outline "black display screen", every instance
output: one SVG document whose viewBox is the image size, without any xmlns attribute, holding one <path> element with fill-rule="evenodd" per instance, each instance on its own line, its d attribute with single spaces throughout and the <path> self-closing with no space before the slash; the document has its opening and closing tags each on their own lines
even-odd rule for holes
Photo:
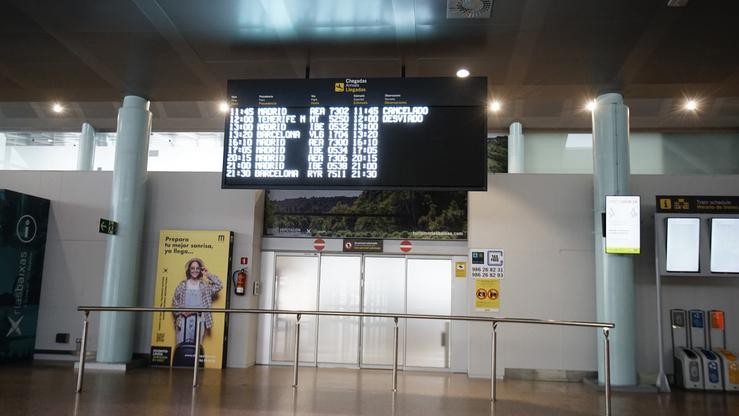
<svg viewBox="0 0 739 416">
<path fill-rule="evenodd" d="M 394 78 L 382 79 L 345 78 L 306 80 L 234 80 L 227 83 L 231 108 L 226 120 L 222 188 L 352 189 L 485 190 L 487 184 L 486 161 L 486 140 L 487 132 L 486 109 L 487 83 L 485 78 Z"/>
</svg>

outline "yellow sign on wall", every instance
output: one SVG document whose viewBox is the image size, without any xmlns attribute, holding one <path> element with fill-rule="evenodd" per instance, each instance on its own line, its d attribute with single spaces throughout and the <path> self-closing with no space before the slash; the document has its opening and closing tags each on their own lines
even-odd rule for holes
<svg viewBox="0 0 739 416">
<path fill-rule="evenodd" d="M 467 276 L 466 269 L 466 262 L 455 262 L 455 277 L 460 278 L 464 278 Z"/>
<path fill-rule="evenodd" d="M 496 279 L 475 279 L 475 307 L 477 311 L 499 311 L 500 305 L 500 280 Z"/>
<path fill-rule="evenodd" d="M 154 307 L 179 307 L 226 308 L 227 304 L 229 281 L 229 258 L 233 233 L 225 231 L 161 230 L 160 235 Z M 195 315 L 191 313 L 162 313 L 154 313 L 152 325 L 150 362 L 155 365 L 172 366 L 192 366 L 194 362 L 196 333 Z M 224 360 L 225 314 L 205 312 L 200 321 L 201 358 L 205 368 L 222 368 Z"/>
</svg>

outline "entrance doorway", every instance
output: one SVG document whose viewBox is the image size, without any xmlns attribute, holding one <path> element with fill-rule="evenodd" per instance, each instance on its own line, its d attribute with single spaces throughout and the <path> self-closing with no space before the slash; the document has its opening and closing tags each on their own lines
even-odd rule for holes
<svg viewBox="0 0 739 416">
<path fill-rule="evenodd" d="M 278 254 L 275 258 L 274 308 L 290 310 L 326 310 L 356 312 L 399 313 L 451 315 L 452 259 L 447 257 L 408 257 L 365 255 L 331 255 L 311 256 L 296 254 Z M 323 316 L 302 316 L 301 321 L 301 340 L 299 359 L 302 363 L 322 366 L 387 367 L 392 365 L 394 324 L 391 319 Z M 400 319 L 398 364 L 404 367 L 449 368 L 450 322 L 446 321 Z M 295 319 L 293 315 L 275 315 L 272 327 L 271 362 L 293 361 Z"/>
</svg>

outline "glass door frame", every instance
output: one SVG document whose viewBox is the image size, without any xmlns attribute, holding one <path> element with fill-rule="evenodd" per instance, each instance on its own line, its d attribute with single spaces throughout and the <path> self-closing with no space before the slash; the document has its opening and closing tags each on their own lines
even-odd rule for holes
<svg viewBox="0 0 739 416">
<path fill-rule="evenodd" d="M 408 301 L 408 259 L 418 259 L 447 260 L 452 264 L 454 255 L 438 255 L 430 254 L 424 255 L 402 254 L 392 253 L 388 254 L 380 253 L 315 253 L 300 251 L 275 251 L 272 299 L 272 304 L 276 306 L 278 298 L 278 291 L 276 274 L 278 257 L 310 257 L 318 259 L 316 271 L 316 299 L 314 309 L 318 312 L 320 305 L 321 270 L 323 257 L 360 257 L 360 291 L 359 295 L 360 311 L 364 312 L 365 308 L 364 296 L 365 292 L 365 261 L 367 257 L 392 258 L 402 258 L 404 262 L 403 288 L 404 287 L 403 313 L 407 313 Z M 320 321 L 320 316 L 316 316 L 316 323 L 314 329 L 314 348 L 313 361 L 299 361 L 299 365 L 326 368 L 357 368 L 380 369 L 391 369 L 392 365 L 362 364 L 364 318 L 359 318 L 357 360 L 357 364 L 325 363 L 318 362 L 318 336 Z M 447 340 L 448 347 L 446 361 L 447 367 L 416 367 L 406 366 L 405 361 L 398 364 L 398 368 L 404 370 L 439 372 L 451 372 L 452 336 L 453 326 L 449 325 Z M 269 321 L 271 324 L 269 340 L 269 363 L 275 365 L 283 365 L 290 364 L 294 361 L 273 360 L 272 355 L 274 339 L 274 331 L 277 315 L 273 314 Z M 407 319 L 400 318 L 398 325 L 403 334 L 398 346 L 398 354 L 406 358 Z M 450 297 L 453 277 L 450 272 Z"/>
</svg>

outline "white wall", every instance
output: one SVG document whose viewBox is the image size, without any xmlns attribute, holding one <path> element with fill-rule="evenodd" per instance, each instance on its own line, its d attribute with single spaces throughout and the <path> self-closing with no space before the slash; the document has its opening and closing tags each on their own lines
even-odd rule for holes
<svg viewBox="0 0 739 416">
<path fill-rule="evenodd" d="M 488 192 L 470 192 L 469 246 L 473 248 L 502 248 L 506 250 L 506 277 L 501 286 L 501 310 L 496 316 L 578 320 L 595 320 L 592 203 L 592 175 L 490 175 Z M 58 332 L 70 332 L 73 339 L 80 336 L 82 315 L 74 309 L 78 305 L 99 305 L 107 236 L 97 232 L 99 218 L 109 216 L 111 172 L 52 172 L 0 171 L 0 187 L 51 199 L 51 205 L 36 349 L 74 349 L 74 344 L 55 344 L 54 335 Z M 141 260 L 140 305 L 152 305 L 158 231 L 165 228 L 204 229 L 232 229 L 235 233 L 233 268 L 239 268 L 238 257 L 249 256 L 250 284 L 245 297 L 230 296 L 232 307 L 256 307 L 260 300 L 251 294 L 251 284 L 259 275 L 271 275 L 271 258 L 261 271 L 262 192 L 243 190 L 220 190 L 220 173 L 179 173 L 153 172 L 149 174 L 147 210 Z M 655 194 L 739 195 L 739 176 L 708 176 L 632 175 L 632 192 L 642 197 L 642 254 L 635 258 L 637 317 L 637 367 L 641 373 L 657 373 L 653 221 Z M 499 331 L 499 376 L 507 368 L 596 370 L 595 329 L 503 326 Z M 664 297 L 663 317 L 670 307 L 716 309 L 726 310 L 729 348 L 739 351 L 739 279 L 667 278 L 663 279 Z M 256 317 L 232 317 L 228 366 L 248 366 L 256 361 Z M 485 377 L 490 375 L 490 327 L 476 324 L 469 326 L 469 375 Z M 452 312 L 475 315 L 473 299 L 474 281 L 454 282 L 453 297 L 467 305 Z M 140 317 L 134 351 L 148 354 L 150 317 Z M 89 341 L 94 351 L 97 340 L 97 318 L 94 313 Z M 269 284 L 262 284 L 261 306 L 268 306 Z M 669 326 L 664 325 L 665 355 L 669 352 Z M 461 367 L 455 352 L 453 367 Z M 453 348 L 458 352 L 462 346 L 453 340 Z M 460 288 L 467 292 L 457 299 Z M 266 240 L 264 250 L 271 249 Z"/>
<path fill-rule="evenodd" d="M 55 344 L 54 335 L 59 332 L 69 332 L 72 339 L 80 337 L 82 314 L 75 310 L 78 305 L 100 305 L 107 236 L 98 233 L 98 222 L 101 217 L 109 217 L 112 172 L 60 172 L 0 171 L 0 182 L 4 188 L 50 199 L 51 205 L 36 346 L 37 350 L 74 350 L 75 344 Z M 252 276 L 258 275 L 259 259 L 253 254 L 259 252 L 258 242 L 261 235 L 262 192 L 245 190 L 221 190 L 219 173 L 150 172 L 148 177 L 146 213 L 142 245 L 138 305 L 149 306 L 153 304 L 159 229 L 227 229 L 235 232 L 232 268 L 239 268 L 239 257 L 249 257 Z M 254 363 L 256 320 L 245 316 L 232 317 L 230 328 L 228 366 L 243 367 Z M 149 353 L 151 316 L 139 314 L 134 351 L 140 353 Z M 255 307 L 258 300 L 251 294 L 251 284 L 245 297 L 230 295 L 232 307 Z M 88 341 L 91 350 L 95 350 L 97 342 L 97 314 L 93 314 Z"/>
<path fill-rule="evenodd" d="M 469 244 L 471 248 L 505 248 L 506 276 L 501 285 L 501 311 L 495 314 L 475 313 L 474 307 L 473 283 L 469 282 L 469 313 L 475 315 L 592 321 L 596 320 L 594 289 L 592 175 L 516 175 L 489 175 L 488 192 L 470 192 L 469 216 Z M 656 194 L 739 195 L 739 178 L 730 175 L 708 176 L 635 175 L 631 181 L 632 194 L 642 196 L 642 253 L 635 258 L 637 321 L 637 370 L 642 373 L 654 374 L 657 370 L 653 214 Z M 502 375 L 505 368 L 520 368 L 594 371 L 597 367 L 595 329 L 503 325 L 499 330 L 498 376 Z M 663 280 L 664 290 L 663 317 L 672 307 L 726 310 L 729 348 L 739 350 L 739 308 L 736 301 L 739 297 L 739 280 L 669 278 Z M 471 324 L 469 343 L 471 376 L 490 377 L 490 329 L 488 325 Z M 665 357 L 670 351 L 669 326 L 664 326 Z M 667 363 L 668 373 L 673 368 Z"/>
</svg>

